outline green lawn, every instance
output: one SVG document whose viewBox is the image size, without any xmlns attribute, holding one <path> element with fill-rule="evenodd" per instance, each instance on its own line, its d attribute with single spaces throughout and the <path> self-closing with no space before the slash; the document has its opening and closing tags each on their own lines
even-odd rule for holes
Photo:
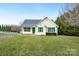
<svg viewBox="0 0 79 59">
<path fill-rule="evenodd" d="M 24 55 L 29 56 L 27 55 L 35 56 L 33 55 L 37 56 L 41 56 L 39 55 L 43 56 L 46 55 L 44 56 L 49 56 L 47 55 L 51 56 L 55 55 L 53 56 L 57 55 L 56 56 L 66 55 L 70 56 L 71 55 L 77 55 L 75 56 L 79 55 L 79 37 L 71 36 L 37 36 L 27 35 L 29 36 L 25 35 L 17 35 L 19 36 L 8 37 L 0 38 L 0 55 L 10 55 L 8 56 L 15 55 L 13 56 L 18 55 L 16 56 L 20 55 Z"/>
</svg>

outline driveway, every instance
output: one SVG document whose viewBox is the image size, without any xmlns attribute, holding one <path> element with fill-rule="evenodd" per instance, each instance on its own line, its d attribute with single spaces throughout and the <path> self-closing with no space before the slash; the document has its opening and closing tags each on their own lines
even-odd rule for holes
<svg viewBox="0 0 79 59">
<path fill-rule="evenodd" d="M 18 33 L 0 33 L 0 37 L 12 36 L 18 35 Z"/>
</svg>

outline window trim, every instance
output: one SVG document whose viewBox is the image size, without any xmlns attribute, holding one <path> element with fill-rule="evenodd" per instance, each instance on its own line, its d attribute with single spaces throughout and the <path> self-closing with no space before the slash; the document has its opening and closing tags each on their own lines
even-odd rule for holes
<svg viewBox="0 0 79 59">
<path fill-rule="evenodd" d="M 38 32 L 43 32 L 43 27 L 38 27 Z"/>
<path fill-rule="evenodd" d="M 55 27 L 48 27 L 48 33 L 54 33 L 55 31 Z"/>
<path fill-rule="evenodd" d="M 31 28 L 29 27 L 24 27 L 24 32 L 30 32 L 31 30 Z M 29 30 L 28 31 L 28 29 L 29 29 Z"/>
</svg>

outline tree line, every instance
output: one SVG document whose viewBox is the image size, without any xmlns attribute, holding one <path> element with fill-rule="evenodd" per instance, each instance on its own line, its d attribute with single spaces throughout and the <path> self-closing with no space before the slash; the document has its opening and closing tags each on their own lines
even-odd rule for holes
<svg viewBox="0 0 79 59">
<path fill-rule="evenodd" d="M 9 25 L 2 25 L 4 24 L 0 25 L 0 31 L 4 31 L 11 32 L 11 26 Z"/>
<path fill-rule="evenodd" d="M 0 31 L 11 32 L 20 32 L 20 26 L 12 25 L 2 25 L 4 24 L 0 25 Z"/>
<path fill-rule="evenodd" d="M 74 35 L 79 36 L 79 5 L 77 4 L 73 9 L 69 10 L 66 11 L 68 12 L 65 12 L 58 17 L 57 17 L 56 21 L 55 21 L 58 26 L 59 26 L 58 31 L 59 34 L 66 35 Z"/>
</svg>

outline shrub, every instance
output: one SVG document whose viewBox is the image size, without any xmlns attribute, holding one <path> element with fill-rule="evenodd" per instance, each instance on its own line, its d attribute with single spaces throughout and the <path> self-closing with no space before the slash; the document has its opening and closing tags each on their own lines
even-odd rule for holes
<svg viewBox="0 0 79 59">
<path fill-rule="evenodd" d="M 58 29 L 58 33 L 62 35 L 68 35 L 75 36 L 79 36 L 79 27 L 77 26 L 70 26 L 63 28 L 59 29 L 61 28 Z"/>
</svg>

